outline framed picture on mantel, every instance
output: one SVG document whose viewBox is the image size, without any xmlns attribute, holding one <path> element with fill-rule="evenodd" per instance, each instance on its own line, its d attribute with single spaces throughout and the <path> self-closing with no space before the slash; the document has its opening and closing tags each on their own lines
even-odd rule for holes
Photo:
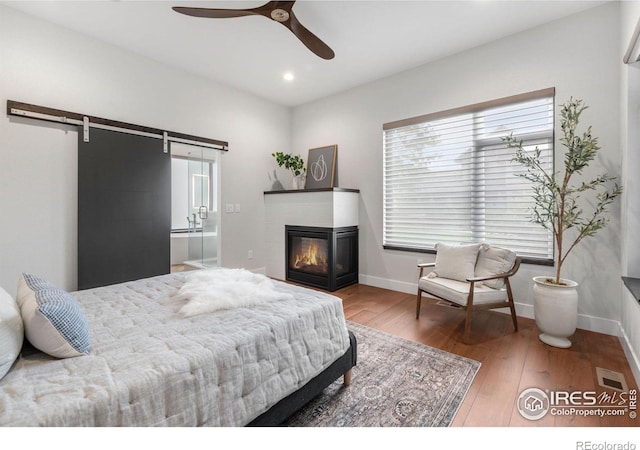
<svg viewBox="0 0 640 450">
<path fill-rule="evenodd" d="M 335 177 L 337 161 L 337 145 L 332 145 L 328 146 L 309 149 L 307 166 L 305 189 L 310 189 L 331 188 L 335 187 Z"/>
</svg>

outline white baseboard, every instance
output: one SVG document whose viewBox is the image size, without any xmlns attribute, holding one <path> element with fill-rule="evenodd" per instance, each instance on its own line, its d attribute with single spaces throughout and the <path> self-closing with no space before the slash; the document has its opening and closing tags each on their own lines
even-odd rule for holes
<svg viewBox="0 0 640 450">
<path fill-rule="evenodd" d="M 640 386 L 640 360 L 635 352 L 627 335 L 621 325 L 619 323 L 619 330 L 618 337 L 626 357 L 629 364 L 637 386 Z"/>
<path fill-rule="evenodd" d="M 382 288 L 404 293 L 413 294 L 417 294 L 417 284 L 413 283 L 404 282 L 376 277 L 367 275 L 359 274 L 359 278 L 358 282 L 365 285 Z"/>
<path fill-rule="evenodd" d="M 260 268 L 249 269 L 251 272 L 259 274 L 266 275 L 266 267 L 258 267 Z"/>
</svg>

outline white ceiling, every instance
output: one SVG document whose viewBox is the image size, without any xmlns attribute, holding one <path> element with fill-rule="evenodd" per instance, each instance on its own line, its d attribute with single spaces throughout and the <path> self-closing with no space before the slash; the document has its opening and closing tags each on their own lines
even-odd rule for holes
<svg viewBox="0 0 640 450">
<path fill-rule="evenodd" d="M 262 5 L 267 1 L 118 1 L 22 1 L 0 3 L 175 67 L 252 93 L 287 106 L 295 106 L 418 66 L 599 5 L 605 1 L 552 0 L 404 1 L 340 1 L 299 0 L 292 8 L 300 22 L 331 47 L 337 56 L 331 60 L 323 60 L 312 53 L 284 26 L 260 16 L 220 19 L 195 18 L 176 13 L 170 6 L 187 6 L 229 8 L 248 8 Z M 283 81 L 285 71 L 294 72 L 296 79 L 291 82 Z"/>
</svg>

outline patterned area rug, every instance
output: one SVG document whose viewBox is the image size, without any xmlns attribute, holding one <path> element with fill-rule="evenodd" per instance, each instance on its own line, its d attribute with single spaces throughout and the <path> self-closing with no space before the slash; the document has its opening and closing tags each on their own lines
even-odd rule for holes
<svg viewBox="0 0 640 450">
<path fill-rule="evenodd" d="M 451 424 L 480 366 L 479 362 L 394 336 L 351 322 L 347 322 L 348 327 L 355 335 L 358 341 L 357 354 L 357 365 L 353 369 L 351 386 L 345 387 L 341 378 L 328 387 L 317 397 L 283 424 L 284 426 L 305 427 L 445 427 Z"/>
</svg>

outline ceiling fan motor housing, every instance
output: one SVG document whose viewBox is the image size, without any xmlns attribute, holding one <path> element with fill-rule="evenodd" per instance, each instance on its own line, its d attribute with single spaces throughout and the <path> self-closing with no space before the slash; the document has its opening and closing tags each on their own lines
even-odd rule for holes
<svg viewBox="0 0 640 450">
<path fill-rule="evenodd" d="M 270 15 L 272 19 L 278 22 L 285 22 L 289 20 L 290 16 L 288 12 L 282 9 L 273 9 L 275 10 L 271 11 Z"/>
</svg>

